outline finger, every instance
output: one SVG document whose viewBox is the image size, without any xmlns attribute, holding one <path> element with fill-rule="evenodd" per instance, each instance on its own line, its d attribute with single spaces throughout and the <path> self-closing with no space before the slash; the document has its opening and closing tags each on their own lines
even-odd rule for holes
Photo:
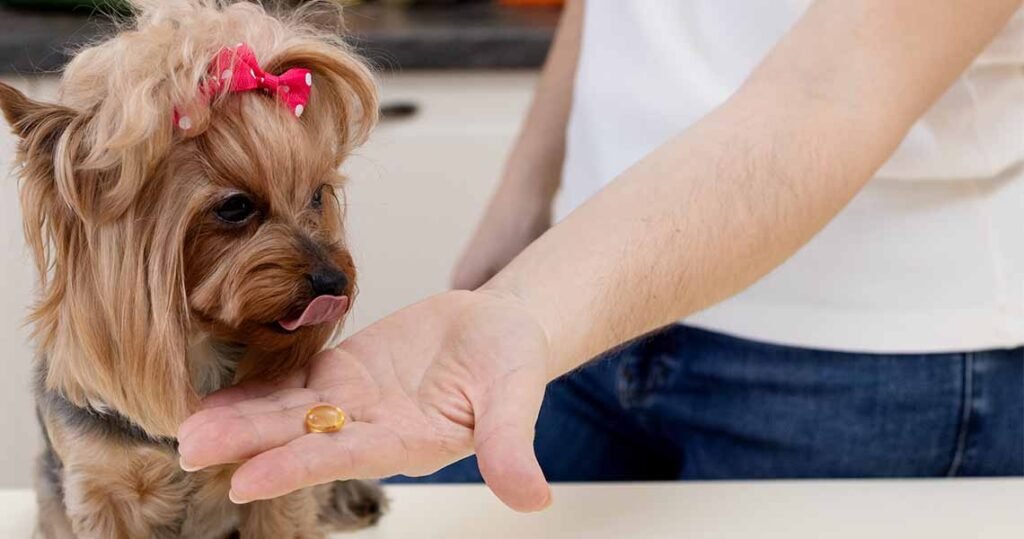
<svg viewBox="0 0 1024 539">
<path fill-rule="evenodd" d="M 254 457 L 239 467 L 233 475 L 230 496 L 235 503 L 274 498 L 302 488 L 337 480 L 356 479 L 373 479 L 402 473 L 409 458 L 405 444 L 394 431 L 378 424 L 355 422 L 334 433 L 311 433 Z"/>
<path fill-rule="evenodd" d="M 278 446 L 303 434 L 305 413 L 315 404 L 327 403 L 341 407 L 350 417 L 359 417 L 363 409 L 379 397 L 376 387 L 367 382 L 365 371 L 336 351 L 330 350 L 318 354 L 310 368 L 309 379 L 317 379 L 317 387 L 326 388 L 320 391 L 294 387 L 267 392 L 283 385 L 304 384 L 308 381 L 304 374 L 295 375 L 275 384 L 246 383 L 241 385 L 233 392 L 225 392 L 219 402 L 226 405 L 206 408 L 186 420 L 179 429 L 178 437 L 182 468 L 191 471 L 211 465 L 239 461 L 259 452 Z M 246 400 L 238 400 L 239 396 L 260 396 Z"/>
<path fill-rule="evenodd" d="M 190 471 L 213 465 L 240 461 L 266 450 L 282 445 L 305 434 L 305 415 L 311 407 L 324 402 L 316 391 L 305 389 L 294 389 L 275 393 L 263 398 L 240 402 L 227 406 L 202 411 L 189 418 L 181 427 L 178 438 L 182 467 Z"/>
<path fill-rule="evenodd" d="M 551 500 L 550 490 L 536 457 L 533 446 L 535 427 L 541 404 L 545 385 L 543 373 L 525 369 L 512 372 L 503 383 L 496 384 L 479 408 L 474 438 L 480 471 L 485 481 L 498 498 L 512 509 L 524 512 L 541 510 L 547 507 Z"/>
</svg>

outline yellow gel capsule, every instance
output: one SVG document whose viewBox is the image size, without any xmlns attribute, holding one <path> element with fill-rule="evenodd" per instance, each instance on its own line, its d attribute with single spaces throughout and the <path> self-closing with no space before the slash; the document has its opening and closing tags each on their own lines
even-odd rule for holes
<svg viewBox="0 0 1024 539">
<path fill-rule="evenodd" d="M 325 433 L 337 432 L 343 427 L 346 420 L 345 413 L 340 408 L 330 405 L 318 405 L 307 411 L 305 418 L 305 422 L 308 432 Z"/>
</svg>

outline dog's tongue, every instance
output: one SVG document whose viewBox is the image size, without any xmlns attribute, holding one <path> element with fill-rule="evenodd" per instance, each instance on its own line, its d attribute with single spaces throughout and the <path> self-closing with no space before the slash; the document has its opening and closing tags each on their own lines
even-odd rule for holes
<svg viewBox="0 0 1024 539">
<path fill-rule="evenodd" d="M 346 296 L 329 296 L 325 295 L 316 297 L 305 309 L 303 313 L 297 318 L 278 321 L 279 325 L 287 331 L 294 331 L 301 327 L 321 324 L 338 322 L 347 311 L 350 299 Z"/>
</svg>

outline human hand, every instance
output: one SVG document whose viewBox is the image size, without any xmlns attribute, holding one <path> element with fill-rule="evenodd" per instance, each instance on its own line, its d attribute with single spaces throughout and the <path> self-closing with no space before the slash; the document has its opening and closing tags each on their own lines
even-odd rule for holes
<svg viewBox="0 0 1024 539">
<path fill-rule="evenodd" d="M 244 461 L 231 478 L 231 496 L 237 503 L 276 497 L 298 489 L 335 480 L 379 478 L 397 474 L 426 475 L 475 451 L 484 480 L 504 503 L 519 511 L 541 510 L 550 503 L 550 492 L 533 451 L 534 427 L 547 381 L 548 342 L 544 331 L 531 314 L 514 298 L 491 292 L 447 292 L 388 316 L 313 359 L 308 369 L 273 385 L 251 383 L 223 390 L 205 398 L 204 408 L 181 425 L 178 438 L 183 468 L 188 470 Z M 349 415 L 343 430 L 333 433 L 305 433 L 304 416 L 309 408 L 322 402 L 339 406 Z"/>
<path fill-rule="evenodd" d="M 506 183 L 494 196 L 483 218 L 454 268 L 452 279 L 452 288 L 462 290 L 473 290 L 483 285 L 551 226 L 551 194 L 528 192 Z"/>
</svg>

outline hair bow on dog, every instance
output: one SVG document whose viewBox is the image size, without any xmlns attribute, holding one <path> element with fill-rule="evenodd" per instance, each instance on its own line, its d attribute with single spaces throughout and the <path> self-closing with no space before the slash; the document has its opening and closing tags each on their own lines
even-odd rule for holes
<svg viewBox="0 0 1024 539">
<path fill-rule="evenodd" d="M 222 91 L 226 83 L 228 92 L 235 93 L 262 90 L 272 94 L 298 118 L 303 114 L 311 92 L 312 82 L 312 74 L 310 70 L 302 68 L 290 69 L 279 75 L 268 73 L 261 68 L 252 49 L 246 43 L 240 43 L 235 46 L 222 49 L 211 64 L 209 78 L 203 89 L 204 97 L 209 98 Z M 188 130 L 191 126 L 191 120 L 186 116 L 180 116 L 175 110 L 175 122 L 180 128 Z"/>
</svg>

